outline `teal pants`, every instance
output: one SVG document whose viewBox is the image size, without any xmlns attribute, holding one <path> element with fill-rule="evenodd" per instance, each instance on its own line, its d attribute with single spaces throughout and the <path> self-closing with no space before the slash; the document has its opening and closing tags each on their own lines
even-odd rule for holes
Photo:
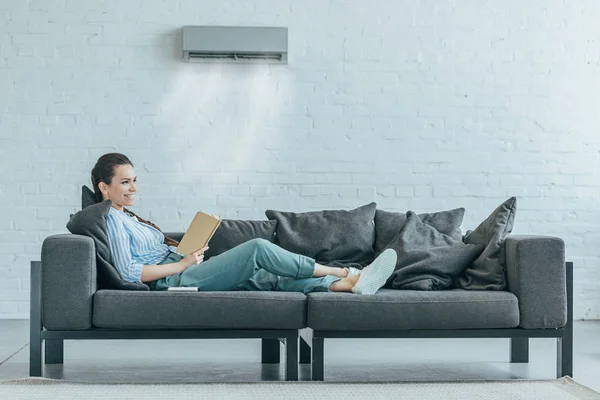
<svg viewBox="0 0 600 400">
<path fill-rule="evenodd" d="M 151 290 L 165 290 L 169 287 L 180 286 L 198 287 L 200 291 L 277 291 L 309 293 L 314 292 L 325 292 L 329 290 L 329 286 L 340 278 L 333 276 L 313 277 L 316 261 L 312 258 L 290 252 L 264 239 L 253 239 L 199 264 L 193 265 L 179 273 L 146 283 L 150 286 Z M 180 261 L 183 257 L 176 253 L 170 253 L 168 257 L 159 264 L 168 264 Z"/>
</svg>

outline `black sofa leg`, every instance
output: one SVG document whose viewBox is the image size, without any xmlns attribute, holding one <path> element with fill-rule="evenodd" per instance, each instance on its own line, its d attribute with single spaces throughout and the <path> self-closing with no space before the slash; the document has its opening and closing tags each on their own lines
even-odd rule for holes
<svg viewBox="0 0 600 400">
<path fill-rule="evenodd" d="M 303 339 L 305 338 L 300 337 L 299 342 L 300 340 L 300 364 L 310 364 L 311 362 L 311 348 L 309 344 Z"/>
<path fill-rule="evenodd" d="M 45 355 L 44 360 L 45 364 L 63 364 L 64 349 L 63 347 L 65 342 L 61 339 L 46 339 L 44 344 L 45 350 Z"/>
<path fill-rule="evenodd" d="M 293 338 L 286 338 L 286 343 L 285 347 L 286 351 L 286 356 L 285 377 L 286 381 L 298 381 L 298 337 Z"/>
<path fill-rule="evenodd" d="M 566 262 L 566 269 L 567 303 L 567 322 L 563 329 L 563 337 L 557 339 L 557 378 L 565 376 L 569 376 L 573 378 L 573 262 Z"/>
<path fill-rule="evenodd" d="M 263 338 L 262 341 L 261 362 L 264 364 L 276 364 L 280 363 L 280 343 L 279 339 L 274 339 L 266 338 L 268 339 Z"/>
<path fill-rule="evenodd" d="M 38 377 L 42 377 L 42 344 L 41 333 L 42 329 L 41 312 L 41 261 L 32 261 L 30 275 L 30 338 L 29 345 L 30 349 L 29 370 L 30 376 Z"/>
<path fill-rule="evenodd" d="M 572 342 L 570 343 L 564 338 L 557 338 L 557 378 L 560 378 L 564 376 L 568 376 L 572 377 L 573 372 L 572 353 Z"/>
<path fill-rule="evenodd" d="M 311 379 L 314 381 L 324 381 L 324 338 L 313 337 L 312 346 L 312 375 Z"/>
<path fill-rule="evenodd" d="M 517 337 L 519 338 L 510 338 L 510 363 L 529 363 L 529 338 Z"/>
</svg>

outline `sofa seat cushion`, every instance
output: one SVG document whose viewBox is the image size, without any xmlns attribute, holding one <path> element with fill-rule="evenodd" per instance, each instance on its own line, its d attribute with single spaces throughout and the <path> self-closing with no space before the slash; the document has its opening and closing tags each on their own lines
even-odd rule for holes
<svg viewBox="0 0 600 400">
<path fill-rule="evenodd" d="M 384 330 L 453 329 L 505 328 L 513 328 L 519 325 L 518 301 L 515 295 L 509 292 L 497 291 L 467 291 L 463 290 L 433 291 L 421 291 L 382 289 L 373 295 L 359 295 L 348 293 L 309 293 L 308 298 L 308 327 L 317 330 Z"/>
<path fill-rule="evenodd" d="M 93 325 L 97 327 L 108 328 L 141 329 L 171 329 L 175 328 L 194 329 L 301 329 L 306 327 L 306 296 L 301 293 L 245 291 L 211 292 L 128 291 L 112 290 L 99 290 L 94 297 Z"/>
</svg>

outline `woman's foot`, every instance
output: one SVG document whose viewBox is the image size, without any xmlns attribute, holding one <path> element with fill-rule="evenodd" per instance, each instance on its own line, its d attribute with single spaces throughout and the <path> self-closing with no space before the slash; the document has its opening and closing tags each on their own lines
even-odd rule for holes
<svg viewBox="0 0 600 400">
<path fill-rule="evenodd" d="M 355 286 L 359 279 L 359 274 L 354 276 L 340 279 L 333 283 L 329 286 L 329 290 L 333 292 L 351 292 L 353 287 Z"/>
<path fill-rule="evenodd" d="M 346 277 L 351 277 L 355 276 L 360 275 L 361 271 L 361 270 L 354 267 L 347 267 L 343 269 L 347 271 L 347 273 Z"/>
<path fill-rule="evenodd" d="M 351 292 L 358 294 L 375 294 L 386 282 L 393 272 L 395 268 L 397 260 L 397 253 L 392 249 L 386 249 L 368 266 L 363 269 L 356 284 L 352 287 Z"/>
</svg>

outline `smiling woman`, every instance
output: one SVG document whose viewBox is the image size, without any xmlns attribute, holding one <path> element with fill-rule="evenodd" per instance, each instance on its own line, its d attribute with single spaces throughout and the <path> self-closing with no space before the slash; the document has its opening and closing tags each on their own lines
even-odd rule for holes
<svg viewBox="0 0 600 400">
<path fill-rule="evenodd" d="M 116 153 L 110 153 L 101 157 L 92 171 L 92 178 L 94 185 L 95 196 L 97 201 L 103 201 L 111 198 L 113 203 L 113 207 L 120 211 L 124 211 L 124 206 L 133 206 L 135 202 L 135 197 L 137 178 L 131 162 L 126 156 Z M 111 184 L 114 180 L 116 184 Z"/>
<path fill-rule="evenodd" d="M 126 208 L 135 205 L 137 180 L 133 164 L 124 154 L 108 153 L 99 158 L 91 173 L 97 202 L 112 200 L 112 205 L 106 217 L 106 227 L 112 262 L 124 281 L 147 283 L 151 290 L 166 290 L 170 287 L 179 286 L 197 287 L 202 291 L 257 290 L 273 290 L 295 292 L 336 291 L 363 294 L 373 294 L 383 286 L 395 267 L 397 257 L 394 250 L 388 248 L 371 264 L 360 271 L 354 268 L 333 268 L 316 263 L 314 259 L 290 252 L 264 239 L 253 239 L 204 262 L 204 254 L 208 246 L 186 256 L 178 252 L 176 247 L 169 245 L 168 238 L 154 225 L 138 217 Z"/>
</svg>

